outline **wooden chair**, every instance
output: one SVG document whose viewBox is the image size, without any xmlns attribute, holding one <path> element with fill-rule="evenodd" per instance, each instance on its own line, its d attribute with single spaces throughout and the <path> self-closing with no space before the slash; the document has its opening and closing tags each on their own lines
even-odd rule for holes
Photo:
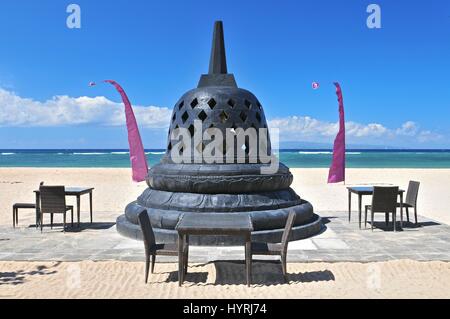
<svg viewBox="0 0 450 319">
<path fill-rule="evenodd" d="M 178 256 L 178 249 L 176 244 L 157 244 L 155 238 L 150 219 L 146 210 L 143 210 L 138 216 L 138 218 L 142 233 L 144 242 L 145 250 L 146 261 L 145 274 L 145 283 L 148 283 L 148 278 L 150 262 L 151 257 L 151 273 L 154 274 L 154 268 L 156 260 L 156 255 L 174 256 Z M 184 269 L 186 274 L 187 268 L 187 263 L 184 263 Z M 187 256 L 181 256 L 186 260 L 187 260 Z"/>
<path fill-rule="evenodd" d="M 270 243 L 254 242 L 251 243 L 251 255 L 280 255 L 281 260 L 283 275 L 287 280 L 287 251 L 288 247 L 289 239 L 296 216 L 296 212 L 291 211 L 288 216 L 284 231 L 282 237 L 281 243 L 277 244 Z"/>
<path fill-rule="evenodd" d="M 15 203 L 13 206 L 13 227 L 14 229 L 19 222 L 19 209 L 35 209 L 36 207 L 36 205 L 35 204 L 23 203 Z"/>
<path fill-rule="evenodd" d="M 66 215 L 67 211 L 71 211 L 71 222 L 73 226 L 73 206 L 66 205 L 65 192 L 65 186 L 40 186 L 40 217 L 41 233 L 43 229 L 43 218 L 44 214 L 51 214 L 51 227 L 53 230 L 53 214 L 63 214 L 63 230 L 65 233 L 66 225 Z"/>
<path fill-rule="evenodd" d="M 415 220 L 415 224 L 417 225 L 418 224 L 417 211 L 417 201 L 420 182 L 414 181 L 410 181 L 409 184 L 406 196 L 405 203 L 404 201 L 403 206 L 406 210 L 407 218 L 408 223 L 410 221 L 409 214 L 409 208 L 414 208 Z M 399 203 L 397 203 L 397 207 L 399 207 L 402 205 Z"/>
<path fill-rule="evenodd" d="M 15 226 L 17 225 L 18 227 L 19 215 L 19 209 L 36 209 L 36 204 L 34 203 L 17 203 L 13 204 L 13 228 L 17 227 Z M 45 183 L 41 181 L 40 186 L 41 186 Z"/>
<path fill-rule="evenodd" d="M 393 223 L 394 231 L 396 231 L 396 218 L 397 200 L 399 191 L 399 187 L 374 187 L 374 190 L 372 200 L 372 205 L 367 205 L 365 208 L 365 227 L 367 227 L 367 214 L 370 209 L 371 213 L 371 228 L 373 232 L 374 226 L 374 213 L 384 213 L 386 216 L 386 220 L 389 221 L 388 217 L 391 212 L 393 215 Z"/>
</svg>

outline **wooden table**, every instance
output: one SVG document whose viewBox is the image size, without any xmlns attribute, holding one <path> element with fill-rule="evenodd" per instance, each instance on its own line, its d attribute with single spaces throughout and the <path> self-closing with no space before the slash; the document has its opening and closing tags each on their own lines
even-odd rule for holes
<svg viewBox="0 0 450 319">
<path fill-rule="evenodd" d="M 348 205 L 349 219 L 349 223 L 351 220 L 351 197 L 352 193 L 357 194 L 358 196 L 359 218 L 359 227 L 361 230 L 362 226 L 361 222 L 362 210 L 362 197 L 366 195 L 373 195 L 374 190 L 374 186 L 370 186 L 366 187 L 347 187 L 348 191 Z M 399 188 L 400 203 L 401 223 L 401 227 L 403 227 L 403 195 L 405 191 L 400 189 Z"/>
<path fill-rule="evenodd" d="M 193 214 L 184 214 L 178 223 L 176 229 L 178 232 L 178 245 L 179 267 L 179 285 L 183 285 L 185 273 L 183 267 L 185 263 L 188 264 L 189 235 L 217 235 L 240 236 L 245 237 L 245 251 L 246 269 L 247 285 L 250 286 L 251 282 L 251 258 L 251 233 L 253 229 L 252 223 L 249 215 L 242 215 L 231 213 L 225 214 L 221 213 L 213 214 L 191 213 Z M 186 260 L 184 260 L 184 245 L 186 245 Z"/>
<path fill-rule="evenodd" d="M 82 195 L 89 194 L 90 212 L 90 223 L 93 224 L 93 206 L 92 195 L 94 188 L 74 187 L 65 187 L 65 196 L 72 196 L 76 197 L 77 207 L 77 211 L 78 227 L 80 227 L 80 199 Z M 36 196 L 36 228 L 40 223 L 40 190 L 35 190 L 34 192 Z"/>
</svg>

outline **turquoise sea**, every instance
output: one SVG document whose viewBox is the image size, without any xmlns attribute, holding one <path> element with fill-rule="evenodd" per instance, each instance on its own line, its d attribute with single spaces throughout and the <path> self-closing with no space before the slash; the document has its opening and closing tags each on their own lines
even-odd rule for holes
<svg viewBox="0 0 450 319">
<path fill-rule="evenodd" d="M 86 167 L 112 167 L 117 168 L 130 166 L 129 154 L 127 150 L 0 150 L 0 167 L 75 167 L 79 168 Z M 347 167 L 352 168 L 450 168 L 450 150 L 347 150 Z M 279 155 L 281 161 L 291 168 L 326 168 L 330 166 L 332 155 L 331 150 L 280 150 Z M 146 150 L 147 156 L 150 166 L 158 163 L 164 154 L 164 150 Z"/>
</svg>

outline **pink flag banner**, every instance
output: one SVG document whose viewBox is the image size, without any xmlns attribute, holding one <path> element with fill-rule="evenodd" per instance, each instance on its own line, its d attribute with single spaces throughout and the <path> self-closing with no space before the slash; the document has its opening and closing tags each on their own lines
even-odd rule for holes
<svg viewBox="0 0 450 319">
<path fill-rule="evenodd" d="M 338 98 L 339 106 L 339 131 L 337 135 L 334 143 L 332 164 L 329 171 L 328 183 L 334 183 L 345 182 L 345 159 L 346 153 L 345 130 L 345 120 L 344 105 L 342 91 L 340 86 L 337 82 L 333 84 L 336 86 L 336 93 Z"/>
<path fill-rule="evenodd" d="M 133 181 L 137 182 L 141 182 L 145 180 L 147 176 L 148 172 L 148 165 L 147 160 L 141 138 L 134 113 L 130 102 L 125 92 L 121 86 L 116 82 L 112 80 L 105 80 L 104 82 L 112 84 L 120 94 L 125 107 L 126 122 L 128 133 L 128 137 L 130 152 L 130 157 L 132 169 L 132 175 Z"/>
</svg>

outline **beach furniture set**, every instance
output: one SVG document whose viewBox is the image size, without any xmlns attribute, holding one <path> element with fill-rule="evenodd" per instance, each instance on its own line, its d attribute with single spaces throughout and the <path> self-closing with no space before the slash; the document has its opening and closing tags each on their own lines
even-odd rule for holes
<svg viewBox="0 0 450 319">
<path fill-rule="evenodd" d="M 145 250 L 146 261 L 145 274 L 145 283 L 148 283 L 149 268 L 153 274 L 157 255 L 178 256 L 178 260 L 179 268 L 178 272 L 179 286 L 182 286 L 188 270 L 189 242 L 190 236 L 228 236 L 239 237 L 243 239 L 245 247 L 246 280 L 249 287 L 251 285 L 252 271 L 252 258 L 256 255 L 269 255 L 280 256 L 283 274 L 286 281 L 287 279 L 287 252 L 289 240 L 296 215 L 295 212 L 290 212 L 288 216 L 282 237 L 281 243 L 256 242 L 251 239 L 253 228 L 252 222 L 250 217 L 246 215 L 215 214 L 207 215 L 201 218 L 194 214 L 186 214 L 181 217 L 177 224 L 178 239 L 177 244 L 173 244 L 157 243 L 155 237 L 147 209 L 139 213 L 138 217 L 143 237 Z"/>
<path fill-rule="evenodd" d="M 66 204 L 66 196 L 76 197 L 77 209 L 77 226 L 80 227 L 81 203 L 81 196 L 85 195 L 89 195 L 90 216 L 90 223 L 93 224 L 93 192 L 94 188 L 79 187 L 49 186 L 41 184 L 39 189 L 34 191 L 36 200 L 34 204 L 28 203 L 17 203 L 13 205 L 13 227 L 15 228 L 18 223 L 18 216 L 19 209 L 35 209 L 36 227 L 37 229 L 40 225 L 41 233 L 44 225 L 44 214 L 50 215 L 50 225 L 53 230 L 53 223 L 54 215 L 63 215 L 63 230 L 66 231 L 66 216 L 67 212 L 71 212 L 71 226 L 74 226 L 73 216 L 74 214 L 74 207 Z"/>
<path fill-rule="evenodd" d="M 385 214 L 386 227 L 388 225 L 390 218 L 389 218 L 392 213 L 393 227 L 395 232 L 397 229 L 397 208 L 400 208 L 400 226 L 403 227 L 403 209 L 406 210 L 407 221 L 410 222 L 409 209 L 414 209 L 415 220 L 415 224 L 418 225 L 417 212 L 417 200 L 420 183 L 416 181 L 410 181 L 407 192 L 405 201 L 403 200 L 405 191 L 396 186 L 352 187 L 347 187 L 348 191 L 348 211 L 349 223 L 351 220 L 351 204 L 352 194 L 356 194 L 358 197 L 358 207 L 359 227 L 362 228 L 362 198 L 367 195 L 372 196 L 372 204 L 365 206 L 365 227 L 367 227 L 368 214 L 370 211 L 371 221 L 371 228 L 374 229 L 374 217 L 376 213 L 381 213 Z M 400 199 L 399 203 L 397 200 L 398 196 Z"/>
</svg>

